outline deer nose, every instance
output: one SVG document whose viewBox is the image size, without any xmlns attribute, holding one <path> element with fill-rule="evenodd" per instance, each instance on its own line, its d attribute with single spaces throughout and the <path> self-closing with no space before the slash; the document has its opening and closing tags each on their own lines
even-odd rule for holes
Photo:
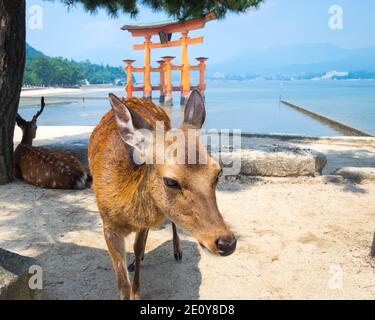
<svg viewBox="0 0 375 320">
<path fill-rule="evenodd" d="M 232 254 L 235 250 L 237 241 L 235 237 L 233 235 L 231 236 L 220 237 L 216 242 L 216 245 L 217 251 L 220 256 L 228 256 Z"/>
</svg>

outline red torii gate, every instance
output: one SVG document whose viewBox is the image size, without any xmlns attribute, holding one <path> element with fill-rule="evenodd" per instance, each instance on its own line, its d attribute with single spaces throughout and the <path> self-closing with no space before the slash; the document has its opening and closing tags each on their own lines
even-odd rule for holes
<svg viewBox="0 0 375 320">
<path fill-rule="evenodd" d="M 205 69 L 206 67 L 205 62 L 208 58 L 202 57 L 196 58 L 200 63 L 195 66 L 190 66 L 188 54 L 188 45 L 203 44 L 204 37 L 194 38 L 188 36 L 189 31 L 203 28 L 207 22 L 216 19 L 215 14 L 211 13 L 201 18 L 197 18 L 181 22 L 177 21 L 163 24 L 145 25 L 141 26 L 137 25 L 126 25 L 121 28 L 130 32 L 133 37 L 144 37 L 144 44 L 139 44 L 133 45 L 133 50 L 144 50 L 144 67 L 136 68 L 132 66 L 135 60 L 124 60 L 126 65 L 125 69 L 127 76 L 127 82 L 126 89 L 128 98 L 132 96 L 134 91 L 143 91 L 144 98 L 151 99 L 153 90 L 160 90 L 160 102 L 171 105 L 172 103 L 172 91 L 181 91 L 181 104 L 184 104 L 192 88 L 196 88 L 200 90 L 203 96 L 206 88 L 204 78 Z M 181 55 L 181 65 L 173 65 L 172 60 L 176 57 L 166 56 L 158 61 L 159 67 L 155 68 L 151 67 L 151 49 L 174 47 L 181 46 L 182 50 Z M 132 80 L 133 72 L 143 73 L 143 87 L 138 87 L 134 86 Z M 200 72 L 200 82 L 198 86 L 191 86 L 190 77 L 190 71 L 195 70 Z M 181 74 L 181 82 L 179 87 L 172 85 L 172 71 L 179 71 Z M 160 86 L 152 86 L 151 81 L 151 72 L 160 73 Z M 171 41 L 173 33 L 181 33 L 181 40 Z M 160 43 L 153 43 L 151 40 L 154 35 L 158 35 L 160 39 Z"/>
</svg>

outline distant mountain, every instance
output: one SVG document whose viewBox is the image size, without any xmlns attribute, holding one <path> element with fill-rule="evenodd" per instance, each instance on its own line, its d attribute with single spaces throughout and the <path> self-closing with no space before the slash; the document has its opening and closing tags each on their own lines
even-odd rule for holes
<svg viewBox="0 0 375 320">
<path fill-rule="evenodd" d="M 58 57 L 50 57 L 37 50 L 28 44 L 26 44 L 26 64 L 23 85 L 40 86 L 40 85 L 49 86 L 77 86 L 85 83 L 96 84 L 104 84 L 120 82 L 125 83 L 126 79 L 123 68 L 119 67 L 114 67 L 107 65 L 94 64 L 87 60 L 82 62 L 79 62 Z"/>
<path fill-rule="evenodd" d="M 123 65 L 123 60 L 127 58 L 133 58 L 138 53 L 130 52 L 126 52 L 126 50 L 116 47 L 108 47 L 104 48 L 98 48 L 87 50 L 78 54 L 72 57 L 77 61 L 85 61 L 89 56 L 91 62 L 98 64 L 108 64 L 116 66 L 120 66 Z M 139 54 L 139 57 L 143 59 L 142 51 Z"/>
<path fill-rule="evenodd" d="M 233 57 L 213 66 L 209 66 L 208 73 L 220 72 L 226 75 L 235 74 L 256 74 L 266 76 L 281 74 L 287 75 L 290 74 L 324 73 L 331 70 L 346 71 L 354 71 L 358 70 L 375 71 L 375 48 L 367 48 L 351 50 L 340 48 L 336 46 L 328 44 L 302 44 L 295 45 L 276 47 L 265 49 L 261 49 L 247 50 Z"/>
<path fill-rule="evenodd" d="M 41 57 L 46 56 L 43 53 L 37 50 L 31 46 L 27 43 L 26 44 L 26 59 L 30 59 L 38 57 Z"/>
</svg>

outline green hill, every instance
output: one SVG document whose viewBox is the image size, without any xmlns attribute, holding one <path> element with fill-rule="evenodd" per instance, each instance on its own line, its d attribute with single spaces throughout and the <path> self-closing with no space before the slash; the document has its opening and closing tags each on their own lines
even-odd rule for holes
<svg viewBox="0 0 375 320">
<path fill-rule="evenodd" d="M 79 62 L 73 60 L 69 60 L 61 57 L 50 57 L 45 55 L 28 44 L 26 44 L 26 64 L 23 85 L 40 86 L 75 86 L 80 85 L 86 82 L 86 80 L 91 84 L 100 84 L 115 83 L 116 78 L 126 81 L 126 76 L 123 69 L 120 67 L 116 67 L 93 64 L 89 61 Z"/>
<path fill-rule="evenodd" d="M 37 50 L 32 47 L 27 43 L 26 44 L 26 60 L 27 60 L 38 57 L 43 57 L 44 55 L 43 53 Z"/>
</svg>

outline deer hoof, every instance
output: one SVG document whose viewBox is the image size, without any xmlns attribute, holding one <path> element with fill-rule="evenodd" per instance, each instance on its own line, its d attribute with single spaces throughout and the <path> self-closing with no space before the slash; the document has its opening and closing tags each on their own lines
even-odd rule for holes
<svg viewBox="0 0 375 320">
<path fill-rule="evenodd" d="M 129 264 L 127 268 L 128 270 L 128 272 L 134 272 L 135 270 L 135 259 L 133 262 Z"/>
<path fill-rule="evenodd" d="M 133 300 L 133 295 L 132 291 L 131 286 L 129 283 L 127 286 L 121 286 L 118 288 L 118 292 L 120 300 Z"/>
<path fill-rule="evenodd" d="M 175 252 L 174 255 L 174 257 L 177 262 L 181 262 L 182 260 L 182 253 L 180 250 L 179 252 Z"/>
<path fill-rule="evenodd" d="M 130 300 L 141 300 L 141 298 L 139 292 L 135 293 L 132 294 L 132 299 Z"/>
</svg>

